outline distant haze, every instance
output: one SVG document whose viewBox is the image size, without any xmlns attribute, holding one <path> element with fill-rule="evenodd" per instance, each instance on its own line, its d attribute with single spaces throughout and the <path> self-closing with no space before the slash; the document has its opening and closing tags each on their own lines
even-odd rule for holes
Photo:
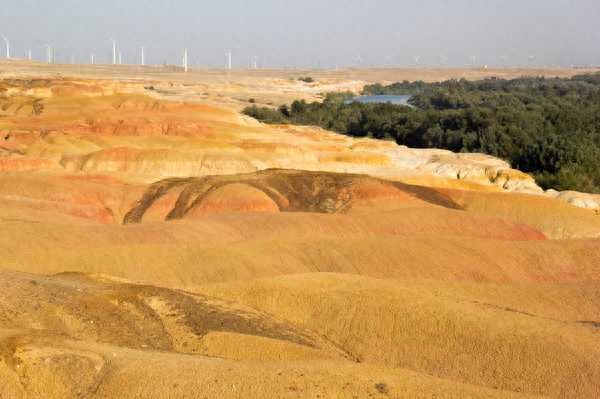
<svg viewBox="0 0 600 399">
<path fill-rule="evenodd" d="M 76 62 L 88 62 L 90 53 L 95 53 L 98 64 L 111 62 L 110 36 L 116 38 L 125 63 L 139 63 L 139 46 L 146 46 L 147 62 L 153 64 L 178 63 L 183 48 L 189 48 L 191 64 L 212 67 L 225 66 L 225 51 L 232 49 L 234 68 L 249 67 L 256 56 L 260 67 L 327 68 L 357 66 L 541 66 L 600 65 L 600 0 L 251 0 L 5 0 L 1 7 L 0 33 L 11 39 L 14 57 L 23 57 L 30 48 L 35 59 L 44 60 L 44 44 L 53 44 L 58 62 L 66 62 L 74 55 Z M 0 56 L 5 56 L 2 44 Z"/>
</svg>

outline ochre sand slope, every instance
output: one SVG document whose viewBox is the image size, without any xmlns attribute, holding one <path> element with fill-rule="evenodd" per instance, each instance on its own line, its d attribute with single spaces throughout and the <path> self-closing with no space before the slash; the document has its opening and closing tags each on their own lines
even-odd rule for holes
<svg viewBox="0 0 600 399">
<path fill-rule="evenodd" d="M 32 396 L 50 381 L 56 397 L 71 397 L 82 385 L 96 393 L 134 392 L 139 397 L 166 392 L 168 367 L 186 367 L 174 380 L 181 392 L 204 384 L 210 393 L 236 397 L 243 394 L 265 397 L 320 395 L 331 397 L 349 392 L 361 398 L 376 395 L 426 397 L 442 392 L 451 397 L 504 394 L 500 391 L 557 397 L 592 397 L 598 394 L 598 287 L 600 255 L 597 239 L 548 240 L 542 232 L 522 223 L 461 209 L 454 193 L 354 175 L 276 170 L 247 175 L 168 180 L 137 191 L 138 198 L 124 214 L 125 226 L 53 211 L 25 212 L 29 219 L 3 219 L 0 246 L 4 268 L 29 273 L 60 274 L 51 278 L 4 272 L 1 320 L 8 336 L 6 345 L 17 346 L 6 365 L 7 380 L 19 381 L 17 387 Z M 145 215 L 172 190 L 176 193 L 162 205 L 162 219 L 145 222 Z M 290 378 L 271 379 L 274 371 Z M 197 374 L 210 375 L 212 380 L 194 378 Z M 154 379 L 150 385 L 139 383 L 146 378 Z M 267 211 L 255 205 L 269 203 Z"/>
<path fill-rule="evenodd" d="M 149 74 L 142 81 L 90 80 L 82 76 L 114 78 L 114 69 L 81 70 L 79 79 L 57 79 L 50 69 L 31 64 L 19 70 L 24 74 L 44 71 L 48 79 L 0 80 L 0 387 L 0 398 L 73 398 L 84 397 L 137 398 L 313 398 L 592 398 L 600 396 L 600 217 L 594 210 L 577 208 L 551 195 L 544 196 L 529 177 L 493 157 L 401 148 L 392 143 L 352 139 L 309 127 L 267 127 L 236 113 L 246 98 L 317 98 L 324 85 L 339 90 L 360 84 L 341 76 L 316 76 L 324 81 L 312 87 L 275 76 L 222 79 L 209 74 L 169 82 L 178 74 Z M 394 71 L 361 72 L 365 81 L 378 80 Z M 138 72 L 123 68 L 119 73 L 133 76 Z"/>
<path fill-rule="evenodd" d="M 600 364 L 598 360 L 599 338 L 594 326 L 583 321 L 598 314 L 597 302 L 587 313 L 581 309 L 577 319 L 569 319 L 575 315 L 570 312 L 561 315 L 563 309 L 573 304 L 557 304 L 556 296 L 578 296 L 582 303 L 589 303 L 598 292 L 598 287 L 585 284 L 533 287 L 536 292 L 534 305 L 525 301 L 508 307 L 505 296 L 532 297 L 529 285 L 516 288 L 492 284 L 487 291 L 480 285 L 404 281 L 393 282 L 350 276 L 313 274 L 244 284 L 214 290 L 225 297 L 241 297 L 242 302 L 300 325 L 307 326 L 338 344 L 359 361 L 415 370 L 444 378 L 515 391 L 543 393 L 557 397 L 596 396 L 599 391 Z M 555 311 L 530 312 L 532 307 L 557 307 Z"/>
</svg>

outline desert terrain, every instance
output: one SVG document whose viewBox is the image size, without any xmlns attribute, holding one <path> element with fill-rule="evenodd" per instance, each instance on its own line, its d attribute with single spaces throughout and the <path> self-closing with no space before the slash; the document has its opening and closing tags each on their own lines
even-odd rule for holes
<svg viewBox="0 0 600 399">
<path fill-rule="evenodd" d="M 173 68 L 46 65 L 2 60 L 0 70 L 0 398 L 600 398 L 600 198 L 582 193 L 544 192 L 530 176 L 491 156 L 401 147 L 392 142 L 347 137 L 313 127 L 262 124 L 239 113 L 249 103 L 275 106 L 299 98 L 316 101 L 327 91 L 359 91 L 366 83 L 461 78 L 536 76 L 570 76 L 592 70 L 542 69 L 267 71 L 194 70 L 187 74 Z M 297 76 L 313 76 L 315 83 L 299 82 Z"/>
</svg>

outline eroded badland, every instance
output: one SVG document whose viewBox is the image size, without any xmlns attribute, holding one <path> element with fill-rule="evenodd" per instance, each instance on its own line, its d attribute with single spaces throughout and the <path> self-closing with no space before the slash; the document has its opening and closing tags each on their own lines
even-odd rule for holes
<svg viewBox="0 0 600 399">
<path fill-rule="evenodd" d="M 239 71 L 229 76 L 221 71 L 172 72 L 149 69 L 62 67 L 0 62 L 0 398 L 175 398 L 407 398 L 592 398 L 600 396 L 600 218 L 597 197 L 577 193 L 545 194 L 528 175 L 512 169 L 506 162 L 485 155 L 409 149 L 390 142 L 351 138 L 311 127 L 267 126 L 238 113 L 252 99 L 260 104 L 278 104 L 298 98 L 318 99 L 321 92 L 359 89 L 367 82 L 413 79 L 437 80 L 452 77 L 517 76 L 527 73 L 567 76 L 576 71 L 370 71 L 312 72 L 317 82 L 310 84 L 288 79 L 299 74 L 291 71 Z"/>
</svg>

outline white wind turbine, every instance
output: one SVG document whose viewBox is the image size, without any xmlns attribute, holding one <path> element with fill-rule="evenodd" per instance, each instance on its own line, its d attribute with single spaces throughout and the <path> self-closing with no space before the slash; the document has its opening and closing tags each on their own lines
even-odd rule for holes
<svg viewBox="0 0 600 399">
<path fill-rule="evenodd" d="M 112 38 L 108 39 L 112 42 L 112 61 L 113 65 L 116 65 L 117 63 L 117 46 L 116 41 Z"/>
<path fill-rule="evenodd" d="M 6 36 L 2 35 L 2 38 L 5 43 L 6 49 L 6 58 L 9 59 L 11 58 L 11 48 L 10 41 Z"/>
<path fill-rule="evenodd" d="M 145 55 L 145 46 L 143 46 L 140 48 L 141 54 L 141 65 L 144 66 L 145 66 L 146 62 Z"/>
<path fill-rule="evenodd" d="M 384 65 L 387 66 L 391 65 L 393 61 L 393 57 L 395 57 L 391 54 L 386 54 L 384 58 Z"/>
<path fill-rule="evenodd" d="M 505 54 L 503 54 L 498 57 L 499 63 L 502 66 L 506 66 L 509 57 Z"/>
<path fill-rule="evenodd" d="M 90 56 L 90 65 L 94 65 L 95 63 L 95 54 L 91 53 Z"/>
<path fill-rule="evenodd" d="M 227 52 L 227 66 L 229 71 L 233 70 L 232 69 L 232 52 L 231 50 Z"/>
<path fill-rule="evenodd" d="M 46 44 L 45 46 L 46 50 L 46 60 L 48 64 L 51 64 L 53 61 L 53 49 L 51 45 L 50 44 Z"/>
<path fill-rule="evenodd" d="M 475 67 L 477 62 L 477 56 L 475 55 L 471 55 L 471 62 L 473 67 Z"/>
<path fill-rule="evenodd" d="M 188 50 L 186 47 L 183 51 L 183 64 L 184 72 L 188 72 Z"/>
</svg>

